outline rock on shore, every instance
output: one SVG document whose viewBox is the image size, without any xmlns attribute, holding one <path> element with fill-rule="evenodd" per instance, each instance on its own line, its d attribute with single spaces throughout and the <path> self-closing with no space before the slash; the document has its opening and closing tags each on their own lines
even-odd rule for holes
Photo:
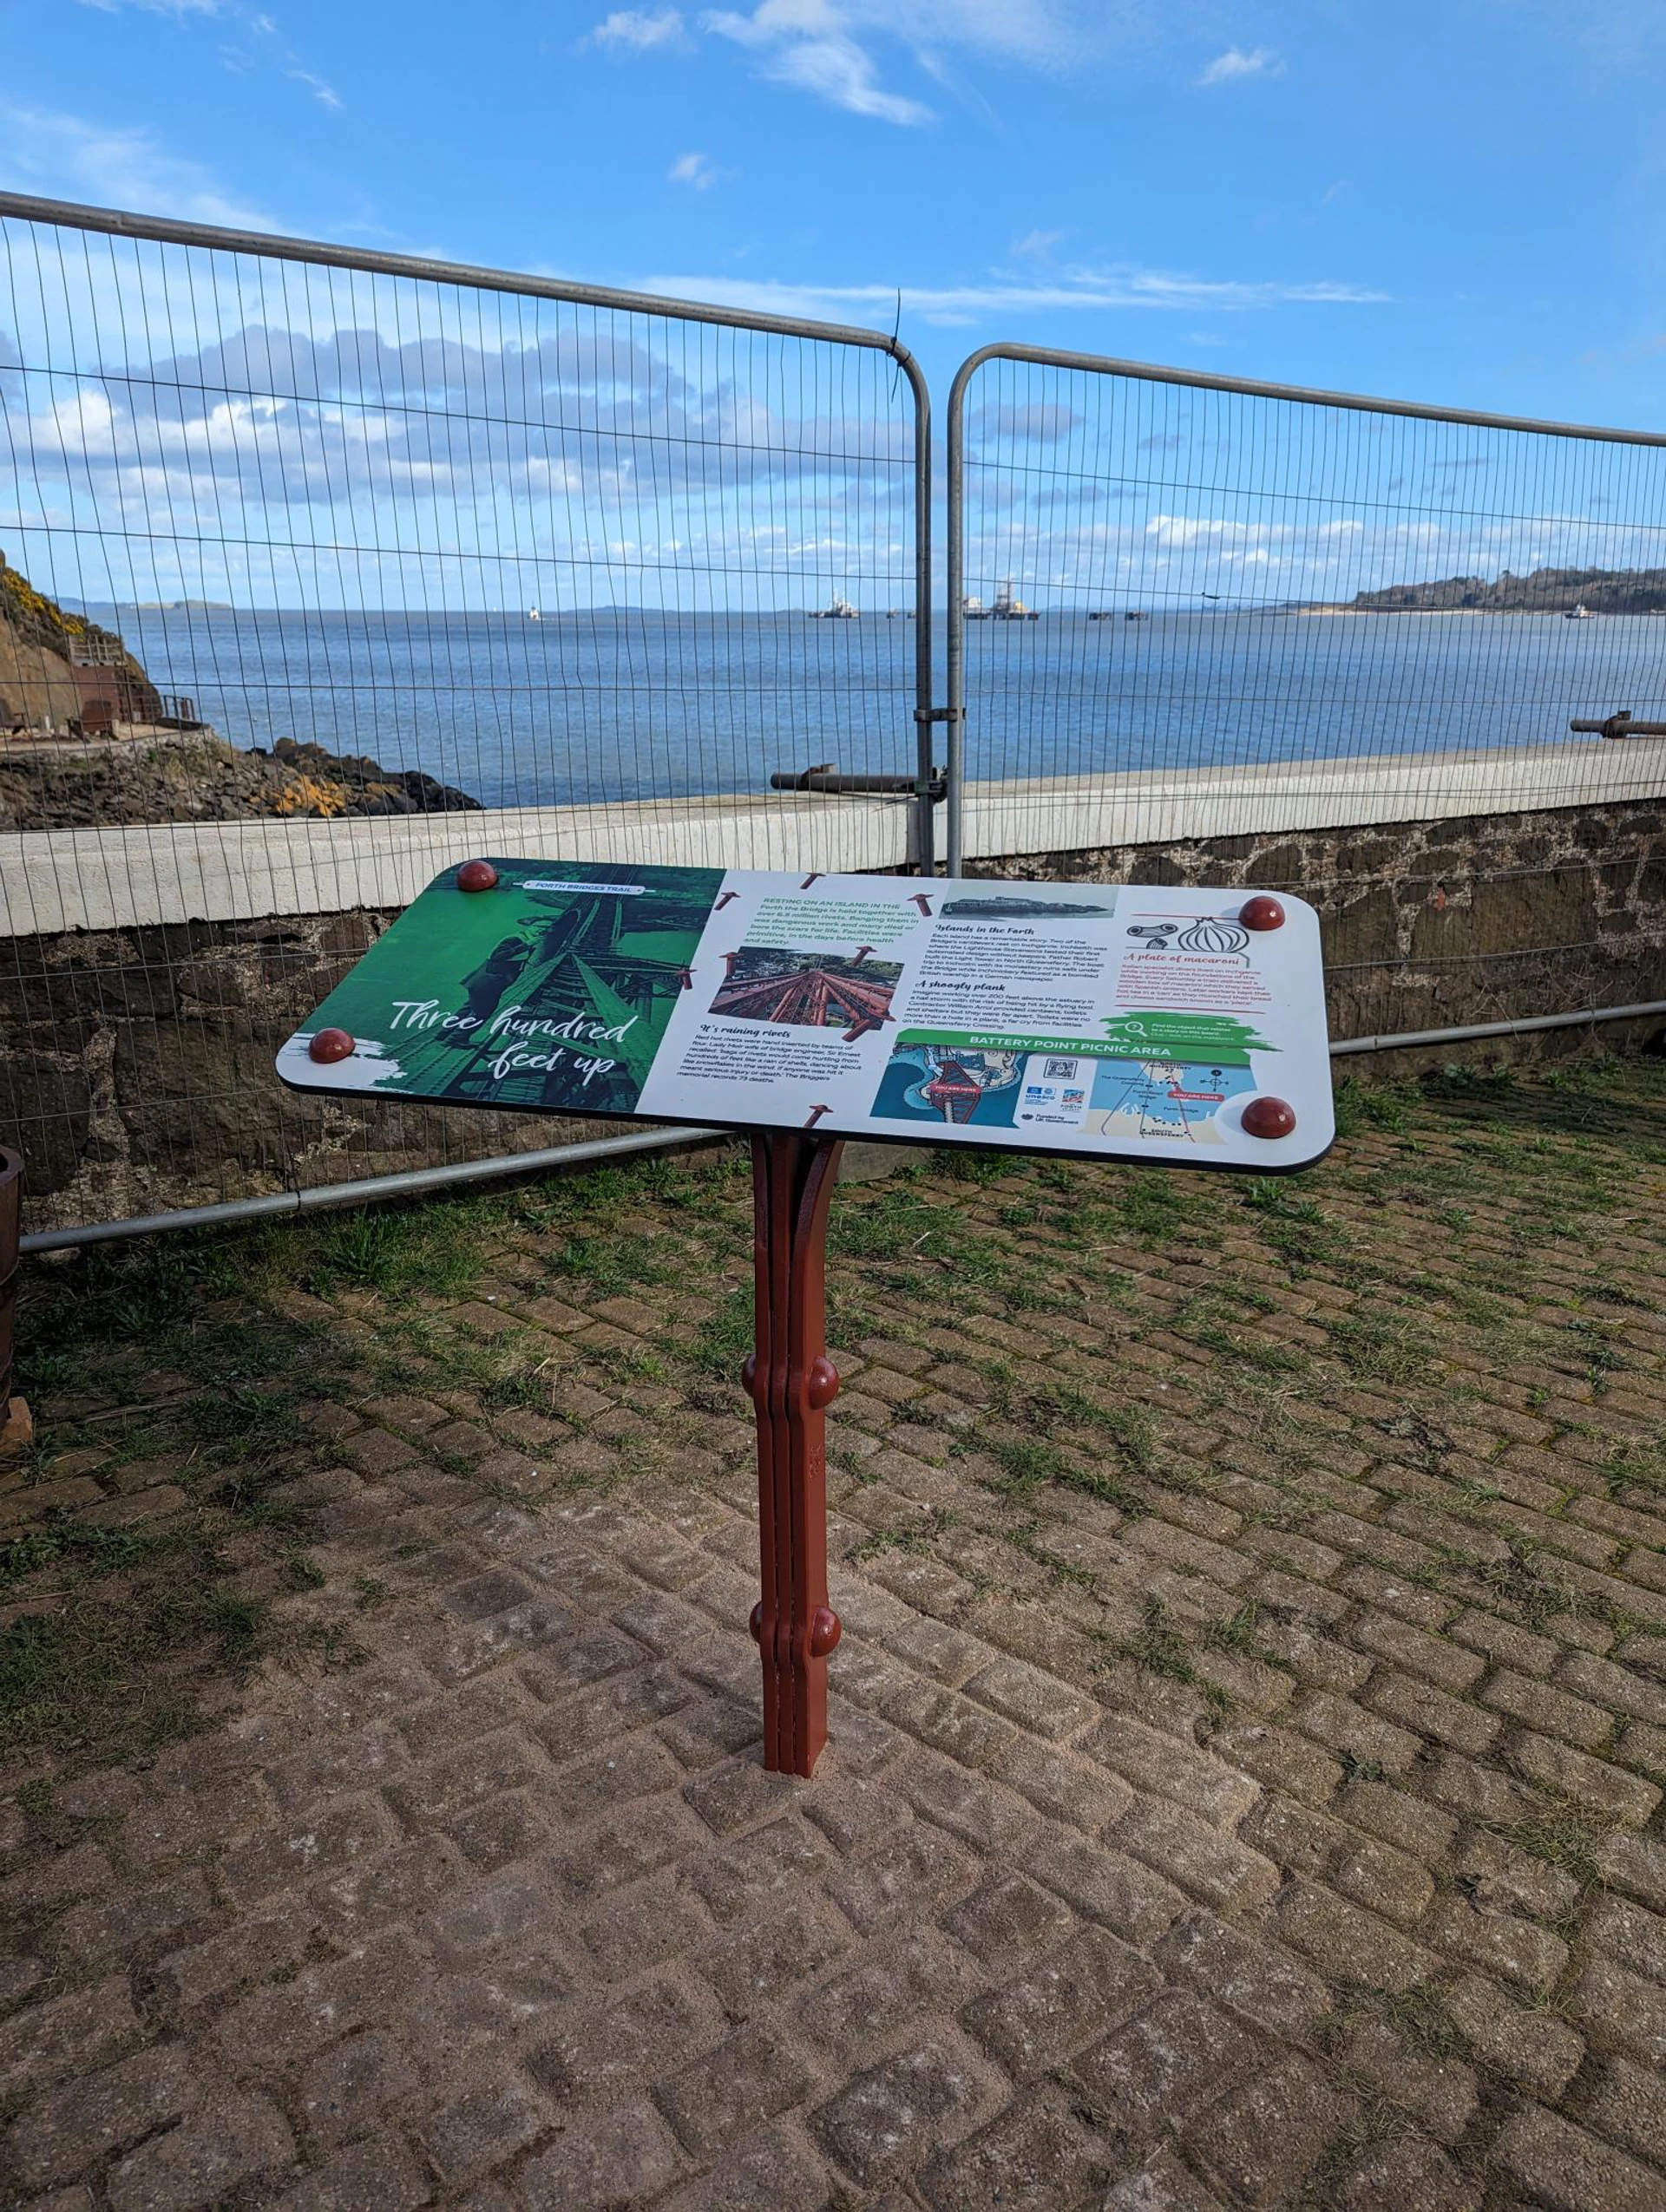
<svg viewBox="0 0 1666 2212">
<path fill-rule="evenodd" d="M 17 831 L 251 818 L 311 819 L 477 811 L 481 802 L 418 770 L 384 769 L 369 756 L 336 755 L 316 744 L 280 738 L 271 751 L 241 751 L 208 733 L 154 744 L 142 739 L 96 749 L 41 746 L 0 758 L 0 828 Z"/>
<path fill-rule="evenodd" d="M 17 831 L 266 817 L 312 819 L 476 810 L 481 802 L 418 770 L 385 769 L 370 756 L 334 755 L 316 743 L 280 737 L 270 750 L 239 751 L 207 728 L 165 721 L 162 701 L 144 669 L 117 635 L 36 589 L 0 554 L 0 730 L 15 730 L 24 742 L 0 756 L 0 828 Z M 82 698 L 82 681 L 102 701 L 103 721 L 95 720 Z M 134 730 L 139 734 L 99 738 L 99 730 Z"/>
</svg>

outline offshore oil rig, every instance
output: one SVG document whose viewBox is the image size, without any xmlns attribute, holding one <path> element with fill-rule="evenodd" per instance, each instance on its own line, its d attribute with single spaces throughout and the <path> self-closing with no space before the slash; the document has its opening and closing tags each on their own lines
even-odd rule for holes
<svg viewBox="0 0 1666 2212">
<path fill-rule="evenodd" d="M 1038 621 L 1039 611 L 1029 608 L 1023 600 L 1014 596 L 1013 578 L 1007 576 L 999 586 L 994 601 L 987 606 L 978 596 L 967 594 L 962 600 L 963 618 L 968 621 Z"/>
</svg>

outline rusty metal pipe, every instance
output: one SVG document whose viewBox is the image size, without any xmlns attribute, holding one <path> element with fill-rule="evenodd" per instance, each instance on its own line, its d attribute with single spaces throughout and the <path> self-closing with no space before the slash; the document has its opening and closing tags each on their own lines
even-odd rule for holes
<svg viewBox="0 0 1666 2212">
<path fill-rule="evenodd" d="M 915 776 L 884 773 L 842 773 L 835 769 L 817 769 L 803 771 L 772 771 L 770 780 L 771 789 L 784 791 L 807 791 L 835 795 L 915 795 L 919 787 Z M 942 796 L 942 783 L 939 778 L 928 784 L 928 795 L 935 800 Z"/>
<path fill-rule="evenodd" d="M 1620 710 L 1603 720 L 1575 718 L 1570 721 L 1569 729 L 1574 733 L 1599 735 L 1606 739 L 1617 739 L 1633 736 L 1666 736 L 1666 722 L 1635 720 L 1630 710 Z"/>
</svg>

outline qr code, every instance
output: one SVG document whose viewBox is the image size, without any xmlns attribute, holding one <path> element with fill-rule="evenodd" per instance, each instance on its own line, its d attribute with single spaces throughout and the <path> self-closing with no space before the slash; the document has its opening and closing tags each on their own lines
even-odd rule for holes
<svg viewBox="0 0 1666 2212">
<path fill-rule="evenodd" d="M 1076 1065 L 1074 1060 L 1057 1057 L 1050 1057 L 1044 1060 L 1043 1073 L 1046 1077 L 1051 1079 L 1069 1079 L 1076 1074 Z"/>
</svg>

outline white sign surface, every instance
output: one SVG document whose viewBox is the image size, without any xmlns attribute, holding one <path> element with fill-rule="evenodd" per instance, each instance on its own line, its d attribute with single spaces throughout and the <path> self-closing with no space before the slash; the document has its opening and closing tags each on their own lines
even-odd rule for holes
<svg viewBox="0 0 1666 2212">
<path fill-rule="evenodd" d="M 638 867 L 545 861 L 493 861 L 489 889 L 465 891 L 451 869 L 420 896 L 279 1057 L 279 1073 L 296 1087 L 580 1113 L 1277 1169 L 1309 1164 L 1335 1137 L 1318 923 L 1308 904 L 1285 893 Z M 327 1029 L 332 1058 L 314 1042 Z"/>
</svg>

